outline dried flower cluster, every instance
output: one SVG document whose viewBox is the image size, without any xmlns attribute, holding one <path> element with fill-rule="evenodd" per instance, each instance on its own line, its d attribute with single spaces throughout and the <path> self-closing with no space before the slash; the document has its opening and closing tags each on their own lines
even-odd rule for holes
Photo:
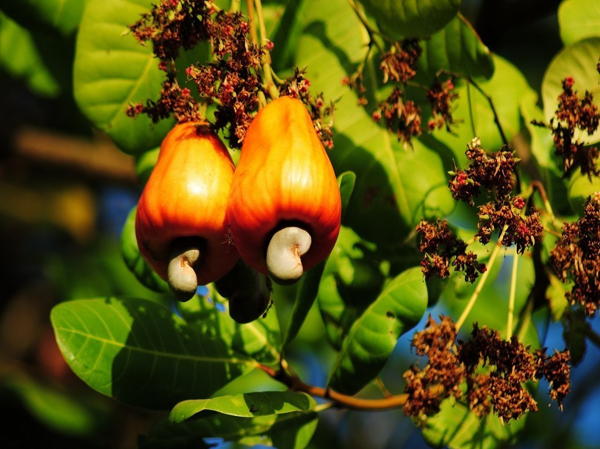
<svg viewBox="0 0 600 449">
<path fill-rule="evenodd" d="M 538 350 L 532 353 L 514 335 L 509 342 L 501 339 L 497 331 L 475 325 L 469 340 L 456 342 L 457 331 L 450 317 L 440 317 L 440 324 L 429 317 L 425 329 L 415 334 L 412 344 L 419 356 L 427 356 L 429 362 L 423 369 L 413 366 L 403 375 L 407 382 L 406 391 L 410 395 L 404 407 L 405 414 L 412 416 L 432 415 L 438 412 L 442 400 L 451 396 L 461 400 L 464 396 L 469 407 L 477 416 L 482 417 L 492 412 L 504 421 L 517 419 L 529 411 L 537 411 L 537 403 L 523 385 L 527 382 L 546 378 L 551 385 L 550 396 L 562 409 L 562 401 L 570 391 L 570 357 L 568 351 L 557 352 L 551 357 L 547 356 L 545 350 Z M 466 383 L 466 394 L 462 388 Z"/>
<path fill-rule="evenodd" d="M 567 223 L 563 224 L 562 237 L 550 254 L 550 261 L 559 279 L 564 282 L 574 282 L 572 289 L 565 295 L 571 304 L 579 304 L 584 308 L 588 316 L 592 316 L 600 306 L 600 193 L 597 192 L 587 200 L 584 206 L 584 216 L 573 223 Z"/>
<path fill-rule="evenodd" d="M 212 1 L 176 0 L 164 0 L 130 27 L 135 37 L 143 44 L 150 41 L 155 55 L 160 61 L 159 68 L 167 73 L 158 100 L 147 100 L 145 104 L 130 105 L 126 113 L 133 117 L 145 113 L 155 122 L 173 115 L 179 123 L 200 120 L 204 117 L 198 103 L 206 105 L 216 104 L 214 129 L 227 130 L 230 148 L 240 148 L 247 130 L 259 105 L 259 92 L 267 92 L 261 78 L 265 56 L 274 47 L 270 41 L 262 47 L 251 42 L 249 24 L 241 14 L 217 10 Z M 314 99 L 308 93 L 309 82 L 301 71 L 297 71 L 282 87 L 282 94 L 299 97 L 310 109 L 316 129 L 326 146 L 332 147 L 332 106 L 324 107 L 322 96 Z M 188 50 L 201 42 L 211 43 L 213 62 L 188 66 L 186 70 L 187 80 L 193 82 L 197 88 L 193 95 L 189 88 L 179 86 L 175 61 L 181 49 Z M 325 126 L 325 118 L 330 120 Z"/>
<path fill-rule="evenodd" d="M 458 94 L 454 92 L 454 85 L 451 79 L 450 79 L 440 83 L 437 79 L 433 84 L 427 94 L 427 99 L 431 106 L 433 116 L 428 122 L 428 129 L 432 131 L 437 128 L 440 129 L 445 127 L 448 132 L 451 132 L 451 125 L 455 123 L 451 111 L 451 106 L 453 101 L 458 98 Z"/>
<path fill-rule="evenodd" d="M 476 197 L 480 195 L 482 190 L 494 195 L 495 200 L 479 207 L 478 215 L 479 219 L 477 237 L 481 243 L 486 244 L 491 240 L 492 233 L 496 230 L 500 231 L 506 227 L 505 233 L 501 243 L 505 246 L 517 245 L 517 252 L 522 254 L 527 248 L 541 242 L 543 227 L 538 213 L 530 210 L 528 216 L 523 216 L 522 211 L 525 206 L 525 201 L 519 197 L 512 197 L 514 171 L 519 161 L 512 152 L 503 150 L 487 153 L 482 147 L 478 138 L 474 138 L 468 145 L 466 154 L 471 163 L 465 170 L 456 170 L 450 173 L 452 177 L 448 184 L 454 199 L 464 201 L 472 206 Z"/>
<path fill-rule="evenodd" d="M 580 167 L 582 173 L 591 176 L 600 176 L 600 171 L 597 167 L 597 161 L 600 153 L 597 147 L 586 146 L 584 142 L 575 138 L 576 130 L 584 131 L 591 135 L 597 130 L 600 123 L 600 115 L 597 107 L 593 102 L 593 93 L 586 91 L 582 99 L 573 88 L 575 81 L 572 77 L 567 77 L 563 82 L 563 91 L 558 98 L 558 107 L 556 111 L 556 121 L 553 117 L 549 125 L 534 120 L 533 124 L 550 128 L 554 136 L 555 154 L 563 161 L 563 165 L 566 175 L 570 174 L 575 168 Z"/>
<path fill-rule="evenodd" d="M 305 70 L 295 69 L 295 73 L 287 79 L 279 89 L 281 95 L 299 98 L 308 108 L 316 131 L 324 146 L 329 149 L 333 149 L 333 128 L 334 106 L 333 101 L 326 104 L 322 92 L 315 97 L 311 95 L 309 90 L 310 82 L 305 75 Z"/>
<path fill-rule="evenodd" d="M 462 271 L 465 275 L 465 281 L 473 283 L 478 277 L 480 273 L 484 273 L 487 270 L 485 264 L 479 263 L 475 254 L 471 252 L 466 253 L 467 245 L 463 240 L 455 236 L 449 227 L 447 221 L 443 220 L 438 220 L 434 223 L 430 223 L 422 219 L 416 230 L 419 236 L 420 250 L 423 253 L 424 257 L 421 263 L 423 273 L 427 279 L 435 275 L 444 278 L 449 277 L 450 258 L 454 258 L 452 265 L 457 272 Z"/>
</svg>

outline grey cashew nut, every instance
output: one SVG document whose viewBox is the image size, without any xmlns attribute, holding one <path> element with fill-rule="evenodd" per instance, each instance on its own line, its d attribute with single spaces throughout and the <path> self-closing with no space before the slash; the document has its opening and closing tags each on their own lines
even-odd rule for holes
<svg viewBox="0 0 600 449">
<path fill-rule="evenodd" d="M 298 227 L 286 227 L 275 233 L 268 245 L 266 261 L 268 270 L 270 275 L 275 282 L 282 285 L 289 285 L 298 281 L 303 274 L 303 268 L 301 258 L 310 248 L 312 241 L 310 234 L 306 231 Z"/>
<path fill-rule="evenodd" d="M 195 268 L 198 264 L 200 260 L 200 249 L 192 243 L 186 245 L 174 244 L 169 257 L 168 272 L 168 276 L 167 281 L 173 294 L 181 301 L 186 301 L 192 298 L 196 292 L 198 285 Z"/>
</svg>

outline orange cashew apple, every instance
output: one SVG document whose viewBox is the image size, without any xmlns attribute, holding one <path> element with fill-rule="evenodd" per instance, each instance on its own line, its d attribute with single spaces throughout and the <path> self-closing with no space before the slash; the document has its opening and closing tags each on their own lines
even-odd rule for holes
<svg viewBox="0 0 600 449">
<path fill-rule="evenodd" d="M 197 287 L 220 279 L 232 269 L 239 257 L 235 248 L 228 243 L 228 223 L 226 213 L 228 195 L 234 172 L 234 165 L 228 151 L 217 135 L 210 131 L 207 124 L 190 122 L 175 126 L 164 139 L 161 146 L 158 161 L 145 187 L 138 204 L 136 219 L 136 237 L 141 254 L 160 277 L 168 282 L 174 294 L 182 301 L 193 297 Z"/>
<path fill-rule="evenodd" d="M 275 282 L 288 285 L 298 280 L 304 272 L 326 258 L 334 247 L 340 229 L 341 211 L 341 201 L 336 177 L 328 156 L 314 128 L 311 117 L 301 101 L 290 97 L 282 97 L 275 100 L 262 109 L 253 120 L 245 136 L 240 159 L 233 178 L 227 210 L 233 240 L 242 258 L 253 268 L 272 277 Z"/>
</svg>

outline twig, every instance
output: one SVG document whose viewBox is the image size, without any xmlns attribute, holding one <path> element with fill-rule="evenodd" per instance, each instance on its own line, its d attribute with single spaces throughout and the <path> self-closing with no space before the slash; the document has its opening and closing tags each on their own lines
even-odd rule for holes
<svg viewBox="0 0 600 449">
<path fill-rule="evenodd" d="M 511 280 L 509 300 L 508 310 L 507 329 L 507 340 L 511 339 L 513 332 L 513 322 L 514 308 L 516 292 L 517 276 L 518 272 L 517 268 L 518 266 L 519 256 L 516 249 L 513 256 L 513 262 Z"/>
<path fill-rule="evenodd" d="M 469 301 L 467 305 L 456 324 L 456 333 L 461 328 L 479 296 L 492 269 L 496 259 L 496 257 L 502 246 L 501 242 L 509 226 L 505 225 L 499 237 L 495 247 L 490 257 L 489 263 L 485 272 L 481 277 L 474 292 Z"/>
<path fill-rule="evenodd" d="M 331 400 L 334 406 L 341 407 L 348 409 L 366 411 L 382 411 L 401 407 L 408 401 L 409 394 L 392 395 L 388 397 L 380 399 L 369 399 L 359 398 L 342 394 L 330 389 L 326 389 L 304 383 L 300 378 L 284 369 L 277 370 L 260 364 L 259 368 L 276 380 L 281 382 L 290 388 L 291 390 L 303 392 L 315 397 L 319 397 Z M 440 394 L 444 391 L 442 386 L 435 386 L 429 390 L 434 394 Z"/>
</svg>

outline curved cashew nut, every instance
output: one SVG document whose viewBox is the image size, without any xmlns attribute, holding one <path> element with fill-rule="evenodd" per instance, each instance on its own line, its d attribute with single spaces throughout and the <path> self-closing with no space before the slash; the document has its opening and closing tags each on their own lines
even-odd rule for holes
<svg viewBox="0 0 600 449">
<path fill-rule="evenodd" d="M 303 268 L 301 258 L 310 248 L 312 241 L 310 234 L 303 229 L 296 227 L 286 227 L 275 233 L 268 245 L 266 261 L 268 270 L 270 275 L 275 282 L 282 285 L 289 285 L 298 281 L 303 273 Z"/>
</svg>

